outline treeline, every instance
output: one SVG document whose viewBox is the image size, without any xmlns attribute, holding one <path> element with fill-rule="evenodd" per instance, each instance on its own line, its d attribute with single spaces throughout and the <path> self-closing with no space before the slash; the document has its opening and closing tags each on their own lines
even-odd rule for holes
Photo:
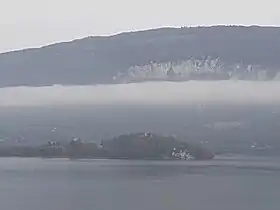
<svg viewBox="0 0 280 210">
<path fill-rule="evenodd" d="M 55 157 L 78 158 L 96 158 L 119 159 L 179 159 L 172 154 L 176 153 L 183 152 L 194 159 L 212 159 L 215 155 L 209 150 L 200 146 L 179 141 L 172 137 L 167 137 L 156 135 L 149 133 L 140 133 L 134 134 L 122 135 L 111 140 L 104 141 L 99 145 L 95 143 L 89 143 L 83 142 L 79 139 L 73 139 L 67 144 L 62 145 L 55 141 L 51 141 L 44 145 L 37 147 L 25 147 L 21 146 L 5 147 L 0 148 L 0 156 L 36 157 Z"/>
<path fill-rule="evenodd" d="M 210 150 L 197 145 L 179 141 L 173 137 L 167 136 L 169 137 L 161 136 L 149 133 L 140 133 L 134 134 L 122 135 L 112 140 L 103 142 L 102 145 L 104 151 L 107 157 L 113 158 L 134 159 L 173 159 L 172 153 L 185 152 L 187 153 L 195 159 L 211 159 L 215 156 Z"/>
</svg>

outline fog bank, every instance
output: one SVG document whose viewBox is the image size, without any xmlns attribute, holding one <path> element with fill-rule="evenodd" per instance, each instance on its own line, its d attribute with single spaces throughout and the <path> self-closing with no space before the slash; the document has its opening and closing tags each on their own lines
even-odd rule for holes
<svg viewBox="0 0 280 210">
<path fill-rule="evenodd" d="M 186 82 L 153 82 L 109 85 L 81 86 L 62 86 L 58 85 L 47 87 L 12 87 L 0 89 L 0 106 L 36 106 L 59 105 L 110 104 L 180 104 L 203 103 L 222 103 L 259 104 L 280 103 L 280 82 L 276 81 L 265 82 L 261 81 L 190 81 Z"/>
</svg>

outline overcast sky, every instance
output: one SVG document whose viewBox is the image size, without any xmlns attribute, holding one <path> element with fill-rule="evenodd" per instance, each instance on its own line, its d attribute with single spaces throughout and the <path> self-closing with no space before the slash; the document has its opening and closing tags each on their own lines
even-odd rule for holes
<svg viewBox="0 0 280 210">
<path fill-rule="evenodd" d="M 30 47 L 36 47 L 56 42 L 65 41 L 92 35 L 107 35 L 127 31 L 167 26 L 173 26 L 178 27 L 182 26 L 201 25 L 231 24 L 238 25 L 280 25 L 280 20 L 279 3 L 275 0 L 255 1 L 257 0 L 203 0 L 198 1 L 180 0 L 90 0 L 0 0 L 0 52 L 2 52 Z"/>
</svg>

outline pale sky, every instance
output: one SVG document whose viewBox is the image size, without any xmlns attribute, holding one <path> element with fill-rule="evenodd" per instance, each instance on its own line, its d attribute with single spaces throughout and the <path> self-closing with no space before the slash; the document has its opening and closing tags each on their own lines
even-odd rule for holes
<svg viewBox="0 0 280 210">
<path fill-rule="evenodd" d="M 214 25 L 220 24 L 233 25 L 272 25 L 276 26 L 280 25 L 279 1 L 273 0 L 214 0 L 153 0 L 65 0 L 0 0 L 0 52 L 33 47 L 37 47 L 56 42 L 67 41 L 92 35 L 106 35 L 119 33 L 125 31 L 130 31 L 169 26 L 179 27 L 181 26 Z"/>
</svg>

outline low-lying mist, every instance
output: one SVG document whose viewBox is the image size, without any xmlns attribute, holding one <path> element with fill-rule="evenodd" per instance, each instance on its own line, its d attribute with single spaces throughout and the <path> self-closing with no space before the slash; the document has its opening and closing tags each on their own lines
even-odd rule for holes
<svg viewBox="0 0 280 210">
<path fill-rule="evenodd" d="M 155 105 L 160 104 L 173 105 L 199 103 L 214 103 L 261 104 L 280 103 L 280 83 L 276 81 L 265 82 L 263 81 L 189 81 L 187 82 L 153 82 L 139 83 L 107 85 L 79 86 L 64 86 L 58 85 L 46 87 L 9 87 L 0 89 L 0 106 L 34 106 L 57 105 L 88 105 L 95 104 L 99 105 L 105 104 L 109 105 L 120 104 L 138 104 Z"/>
<path fill-rule="evenodd" d="M 61 142 L 68 142 L 72 139 L 78 137 L 85 141 L 92 141 L 99 142 L 103 139 L 109 139 L 125 133 L 150 132 L 162 135 L 174 135 L 185 141 L 202 142 L 208 142 L 207 145 L 218 151 L 245 152 L 251 152 L 251 145 L 256 143 L 260 145 L 266 144 L 275 151 L 268 150 L 268 153 L 280 154 L 279 132 L 280 128 L 280 82 L 243 81 L 191 81 L 187 82 L 156 82 L 110 85 L 82 86 L 22 87 L 0 88 L 0 145 L 12 144 L 37 145 L 43 144 L 50 140 L 55 140 Z"/>
</svg>

